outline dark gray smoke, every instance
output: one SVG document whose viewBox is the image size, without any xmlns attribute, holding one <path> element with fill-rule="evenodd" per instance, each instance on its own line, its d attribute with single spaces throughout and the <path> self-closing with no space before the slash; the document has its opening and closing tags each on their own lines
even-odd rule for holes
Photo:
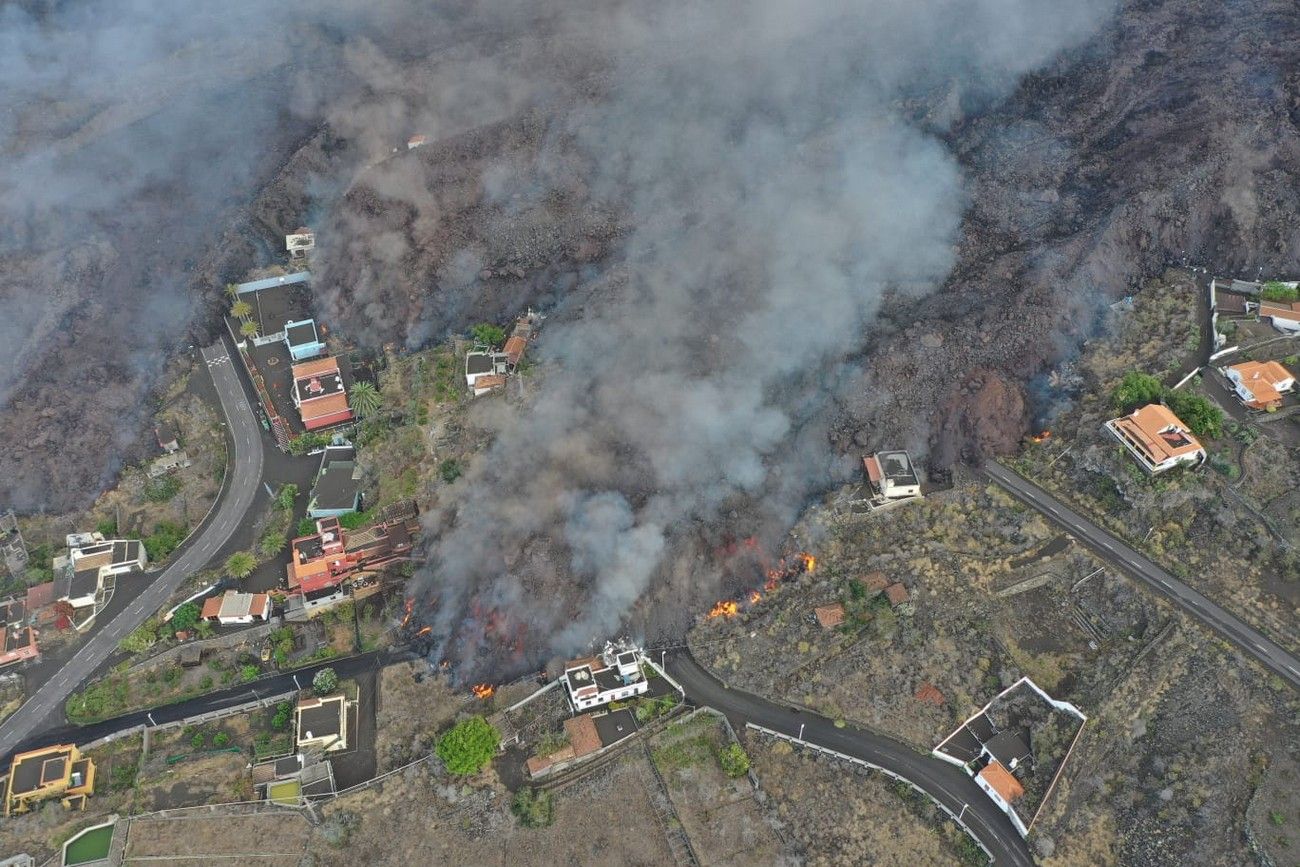
<svg viewBox="0 0 1300 867">
<path fill-rule="evenodd" d="M 428 524 L 438 537 L 420 584 L 426 597 L 437 597 L 435 628 L 455 655 L 482 627 L 481 611 L 499 607 L 544 634 L 552 652 L 567 652 L 617 629 L 665 565 L 674 540 L 744 503 L 758 521 L 789 522 L 813 490 L 851 471 L 826 446 L 824 432 L 805 428 L 836 391 L 844 361 L 861 351 L 882 298 L 906 305 L 909 294 L 939 287 L 954 261 L 952 245 L 965 203 L 960 169 L 939 138 L 948 123 L 1007 93 L 1019 78 L 1095 32 L 1112 3 L 1027 0 L 844 2 L 640 3 L 606 16 L 589 9 L 569 27 L 584 28 L 613 65 L 608 90 L 557 125 L 596 166 L 589 181 L 598 200 L 622 203 L 634 228 L 621 247 L 620 260 L 554 313 L 538 349 L 544 364 L 536 390 L 520 412 L 495 412 L 496 439 Z M 686 604 L 694 587 L 683 582 L 677 599 Z M 686 581 L 708 584 L 711 576 L 691 574 Z"/>
<path fill-rule="evenodd" d="M 224 227 L 236 225 L 253 194 L 353 81 L 342 56 L 351 44 L 381 39 L 391 57 L 409 56 L 411 42 L 427 51 L 433 16 L 404 0 L 367 3 L 338 0 L 293 4 L 237 0 L 166 4 L 140 0 L 33 1 L 0 5 L 0 411 L 0 501 L 24 509 L 63 508 L 82 502 L 110 477 L 147 420 L 145 394 L 162 371 L 166 353 L 192 338 L 187 332 L 201 301 L 219 294 L 221 284 L 278 255 L 258 238 L 242 237 L 239 252 L 213 249 Z"/>
</svg>

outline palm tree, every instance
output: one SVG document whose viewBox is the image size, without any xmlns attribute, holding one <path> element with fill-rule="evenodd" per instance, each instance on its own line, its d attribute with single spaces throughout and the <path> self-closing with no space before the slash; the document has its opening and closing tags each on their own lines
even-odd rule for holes
<svg viewBox="0 0 1300 867">
<path fill-rule="evenodd" d="M 251 320 L 245 320 L 240 327 L 240 332 L 243 336 L 251 338 L 257 336 L 258 332 L 258 328 L 257 323 Z"/>
<path fill-rule="evenodd" d="M 241 299 L 236 301 L 232 304 L 230 312 L 235 317 L 241 319 L 247 318 L 252 312 L 252 307 L 248 302 Z"/>
<path fill-rule="evenodd" d="M 250 552 L 240 551 L 230 555 L 225 564 L 226 571 L 237 579 L 243 579 L 252 573 L 256 566 L 256 560 Z"/>
<path fill-rule="evenodd" d="M 350 401 L 358 416 L 364 417 L 369 416 L 379 410 L 383 399 L 372 382 L 360 381 L 353 384 L 350 393 Z"/>
<path fill-rule="evenodd" d="M 238 295 L 239 289 L 238 284 L 232 282 L 225 285 L 225 291 L 227 295 L 233 299 Z"/>
</svg>

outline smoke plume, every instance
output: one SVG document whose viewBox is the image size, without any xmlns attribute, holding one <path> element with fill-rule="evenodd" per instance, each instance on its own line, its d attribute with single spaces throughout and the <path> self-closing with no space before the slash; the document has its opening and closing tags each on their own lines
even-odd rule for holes
<svg viewBox="0 0 1300 867">
<path fill-rule="evenodd" d="M 590 158 L 593 198 L 625 208 L 630 228 L 616 259 L 559 302 L 536 349 L 543 363 L 538 385 L 518 411 L 492 411 L 495 440 L 427 522 L 436 539 L 417 584 L 448 654 L 464 657 L 483 626 L 481 611 L 496 608 L 529 625 L 540 652 L 566 653 L 619 629 L 634 604 L 665 570 L 674 542 L 742 507 L 750 524 L 787 527 L 812 491 L 848 477 L 852 463 L 832 454 L 816 421 L 865 341 L 878 307 L 940 286 L 953 263 L 953 242 L 965 203 L 960 168 L 941 140 L 947 124 L 1007 93 L 1019 78 L 1092 34 L 1109 8 L 1108 2 L 894 0 L 863 3 L 781 2 L 619 6 L 616 14 L 587 9 L 578 23 L 611 62 L 608 89 L 555 123 L 553 134 Z M 692 574 L 676 596 L 684 605 L 713 576 Z"/>
</svg>

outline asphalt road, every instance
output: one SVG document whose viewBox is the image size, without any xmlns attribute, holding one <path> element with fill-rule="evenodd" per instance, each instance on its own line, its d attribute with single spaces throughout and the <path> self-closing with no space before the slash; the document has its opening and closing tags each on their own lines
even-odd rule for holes
<svg viewBox="0 0 1300 867">
<path fill-rule="evenodd" d="M 1300 659 L 1184 583 L 1142 554 L 1057 500 L 1041 488 L 1001 465 L 991 462 L 984 469 L 990 478 L 1020 500 L 1072 534 L 1103 560 L 1122 571 L 1143 581 L 1184 610 L 1189 615 L 1213 629 L 1294 687 L 1300 690 Z"/>
<path fill-rule="evenodd" d="M 326 661 L 288 673 L 260 679 L 250 684 L 242 684 L 177 703 L 131 713 L 86 726 L 66 724 L 54 729 L 46 729 L 18 746 L 24 751 L 61 743 L 84 743 L 115 734 L 133 730 L 142 725 L 161 725 L 240 705 L 262 698 L 309 686 L 314 675 L 320 668 L 332 667 L 341 679 L 357 678 L 364 673 L 376 671 L 383 667 L 418 657 L 404 647 L 396 647 L 362 654 L 344 659 Z"/>
<path fill-rule="evenodd" d="M 207 564 L 222 548 L 249 513 L 260 486 L 264 460 L 261 432 L 224 339 L 201 352 L 213 380 L 225 415 L 233 458 L 229 462 L 219 504 L 198 532 L 188 539 L 179 554 L 165 570 L 148 575 L 152 580 L 125 609 L 107 623 L 101 625 L 88 641 L 51 677 L 30 696 L 23 706 L 0 726 L 0 755 L 7 755 L 54 712 L 61 709 L 68 696 L 116 650 L 119 641 L 159 609 L 186 578 Z"/>
<path fill-rule="evenodd" d="M 752 722 L 772 730 L 801 737 L 806 741 L 880 766 L 910 781 L 953 812 L 990 851 L 998 865 L 1032 865 L 1033 861 L 1026 843 L 1008 819 L 970 777 L 954 766 L 886 737 L 848 725 L 838 729 L 830 719 L 810 712 L 793 710 L 752 694 L 727 687 L 700 666 L 688 653 L 683 651 L 667 657 L 665 663 L 669 674 L 681 684 L 688 700 L 698 705 L 711 707 L 723 713 L 735 723 Z"/>
</svg>

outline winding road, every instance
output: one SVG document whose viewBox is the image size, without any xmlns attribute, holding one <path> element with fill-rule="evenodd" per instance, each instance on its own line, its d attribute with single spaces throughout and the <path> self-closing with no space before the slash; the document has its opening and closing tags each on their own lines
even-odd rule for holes
<svg viewBox="0 0 1300 867">
<path fill-rule="evenodd" d="M 997 865 L 1033 865 L 1027 844 L 1008 819 L 970 777 L 956 767 L 889 738 L 848 725 L 838 728 L 832 720 L 814 713 L 791 709 L 750 693 L 728 687 L 699 665 L 688 652 L 680 651 L 664 657 L 667 672 L 681 684 L 689 701 L 718 710 L 735 723 L 753 723 L 874 764 L 905 778 L 961 818 L 968 830 L 990 851 Z"/>
<path fill-rule="evenodd" d="M 1099 558 L 1118 569 L 1141 580 L 1185 611 L 1189 615 L 1217 632 L 1294 687 L 1300 690 L 1300 659 L 1261 633 L 1184 583 L 1150 559 L 1056 499 L 1044 489 L 995 462 L 989 462 L 983 469 L 990 478 L 1018 499 L 1064 529 L 1092 550 Z"/>
<path fill-rule="evenodd" d="M 117 649 L 118 642 L 160 609 L 185 579 L 208 563 L 224 546 L 249 513 L 260 486 L 264 459 L 261 431 L 240 380 L 235 361 L 223 338 L 200 354 L 213 379 L 227 423 L 231 449 L 225 480 L 218 502 L 198 531 L 189 537 L 171 564 L 159 573 L 147 573 L 153 579 L 122 612 L 96 630 L 87 642 L 14 713 L 0 727 L 0 756 L 7 756 L 55 711 L 61 709 L 68 696 Z M 119 593 L 121 584 L 131 576 L 119 576 Z"/>
</svg>

